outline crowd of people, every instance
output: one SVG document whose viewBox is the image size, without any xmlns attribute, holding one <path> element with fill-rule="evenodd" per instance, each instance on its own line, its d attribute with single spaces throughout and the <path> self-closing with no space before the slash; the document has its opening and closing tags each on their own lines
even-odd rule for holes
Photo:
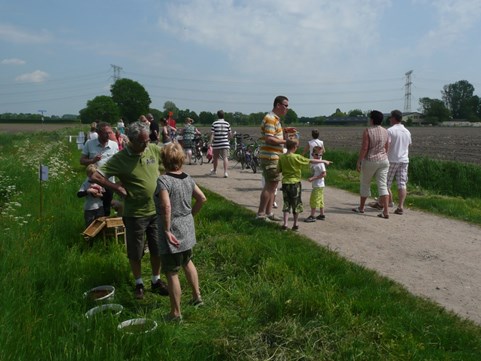
<svg viewBox="0 0 481 361">
<path fill-rule="evenodd" d="M 178 321 L 182 319 L 180 304 L 181 290 L 178 273 L 182 267 L 192 291 L 192 297 L 189 303 L 195 307 L 203 305 L 196 268 L 192 260 L 196 240 L 194 218 L 206 201 L 206 197 L 190 176 L 184 172 L 184 164 L 191 164 L 194 140 L 200 133 L 191 118 L 186 118 L 183 129 L 179 129 L 170 111 L 168 116 L 156 122 L 151 114 L 141 115 L 138 120 L 126 126 L 121 119 L 114 129 L 108 122 L 93 123 L 81 153 L 80 164 L 86 166 L 87 177 L 76 195 L 84 198 L 84 221 L 87 226 L 98 217 L 110 215 L 112 206 L 121 216 L 126 229 L 126 248 L 132 274 L 135 281 L 134 296 L 138 299 L 144 299 L 145 288 L 142 276 L 142 259 L 148 248 L 151 268 L 151 292 L 170 297 L 171 311 L 166 316 L 167 321 Z M 308 223 L 326 219 L 324 201 L 326 169 L 332 162 L 323 159 L 325 147 L 318 130 L 314 130 L 303 150 L 299 150 L 298 134 L 294 128 L 283 129 L 281 119 L 289 110 L 289 99 L 284 96 L 276 96 L 272 111 L 266 114 L 260 125 L 259 157 L 263 180 L 256 220 L 282 223 L 281 230 L 287 230 L 291 211 L 293 219 L 292 231 L 299 230 L 299 214 L 303 212 L 302 191 L 302 169 L 311 165 L 311 176 L 307 179 L 312 185 L 309 216 L 303 220 Z M 399 204 L 394 213 L 400 215 L 404 212 L 409 159 L 408 155 L 411 138 L 409 131 L 402 125 L 402 113 L 395 109 L 390 115 L 391 127 L 387 130 L 381 126 L 384 116 L 380 111 L 371 111 L 368 126 L 363 133 L 361 149 L 356 167 L 360 174 L 360 203 L 352 212 L 364 213 L 372 178 L 376 179 L 379 195 L 378 200 L 369 206 L 382 210 L 378 217 L 389 219 L 389 207 L 394 205 L 390 189 L 395 178 L 397 183 Z M 216 175 L 221 161 L 224 178 L 228 178 L 228 155 L 233 133 L 223 111 L 219 110 L 211 128 L 209 144 L 212 150 L 212 168 L 209 174 Z M 280 182 L 283 200 L 282 217 L 275 215 L 272 208 L 277 208 L 276 196 Z M 161 272 L 166 276 L 166 284 L 161 278 Z M 114 199 L 114 192 L 120 199 Z"/>
</svg>

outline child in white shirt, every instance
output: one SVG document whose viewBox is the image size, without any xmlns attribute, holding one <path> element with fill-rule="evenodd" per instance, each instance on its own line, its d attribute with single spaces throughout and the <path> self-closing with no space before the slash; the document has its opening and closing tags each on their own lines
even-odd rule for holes
<svg viewBox="0 0 481 361">
<path fill-rule="evenodd" d="M 314 222 L 317 220 L 325 220 L 324 209 L 324 190 L 325 184 L 324 179 L 326 175 L 326 168 L 324 163 L 313 163 L 311 167 L 313 175 L 307 180 L 312 183 L 312 187 L 313 187 L 310 198 L 310 202 L 311 212 L 310 216 L 305 219 L 305 222 Z M 321 159 L 324 152 L 323 147 L 315 146 L 310 156 L 314 159 Z M 319 209 L 319 215 L 315 218 L 316 209 Z"/>
</svg>

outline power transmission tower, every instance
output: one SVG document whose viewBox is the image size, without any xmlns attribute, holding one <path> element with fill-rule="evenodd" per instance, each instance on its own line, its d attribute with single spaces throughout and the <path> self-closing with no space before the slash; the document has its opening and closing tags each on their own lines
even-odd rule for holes
<svg viewBox="0 0 481 361">
<path fill-rule="evenodd" d="M 124 70 L 122 68 L 122 67 L 115 65 L 111 64 L 111 66 L 113 69 L 114 75 L 113 73 L 113 78 L 114 82 L 115 82 L 121 78 L 120 73 L 120 71 Z"/>
<path fill-rule="evenodd" d="M 414 70 L 411 70 L 405 73 L 406 78 L 405 87 L 404 112 L 407 113 L 411 112 L 411 95 L 412 97 L 411 90 L 411 86 L 412 84 L 411 79 L 411 75 L 413 71 Z"/>
</svg>

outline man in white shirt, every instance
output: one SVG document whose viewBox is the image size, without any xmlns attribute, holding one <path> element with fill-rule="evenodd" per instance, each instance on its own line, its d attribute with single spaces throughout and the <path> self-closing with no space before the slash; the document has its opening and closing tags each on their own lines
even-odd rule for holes
<svg viewBox="0 0 481 361">
<path fill-rule="evenodd" d="M 114 134 L 111 125 L 105 122 L 102 122 L 97 125 L 98 138 L 89 140 L 85 144 L 82 151 L 79 164 L 87 166 L 90 164 L 94 164 L 99 167 L 106 163 L 110 158 L 119 151 L 118 144 L 110 138 L 114 136 Z M 111 190 L 107 189 L 103 196 L 103 202 L 104 212 L 106 216 L 110 216 L 110 211 L 113 194 Z"/>
<path fill-rule="evenodd" d="M 397 209 L 393 212 L 402 216 L 404 208 L 404 202 L 406 198 L 407 191 L 409 156 L 409 147 L 412 143 L 411 134 L 404 126 L 402 123 L 402 113 L 398 110 L 393 110 L 389 118 L 391 126 L 388 130 L 389 138 L 389 143 L 388 158 L 390 164 L 388 174 L 387 184 L 389 192 L 389 203 L 392 203 L 392 196 L 391 187 L 395 177 L 397 182 L 399 203 Z"/>
</svg>

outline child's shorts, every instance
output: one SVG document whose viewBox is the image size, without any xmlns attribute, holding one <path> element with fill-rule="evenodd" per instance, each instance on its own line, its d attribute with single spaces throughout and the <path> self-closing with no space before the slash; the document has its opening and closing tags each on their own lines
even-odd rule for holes
<svg viewBox="0 0 481 361">
<path fill-rule="evenodd" d="M 289 214 L 292 209 L 292 212 L 297 214 L 303 212 L 303 206 L 301 198 L 302 189 L 301 182 L 293 184 L 282 184 L 283 202 L 283 212 L 289 212 Z"/>
<path fill-rule="evenodd" d="M 324 187 L 317 187 L 312 189 L 312 192 L 310 198 L 310 205 L 311 209 L 317 209 L 324 208 Z"/>
</svg>

